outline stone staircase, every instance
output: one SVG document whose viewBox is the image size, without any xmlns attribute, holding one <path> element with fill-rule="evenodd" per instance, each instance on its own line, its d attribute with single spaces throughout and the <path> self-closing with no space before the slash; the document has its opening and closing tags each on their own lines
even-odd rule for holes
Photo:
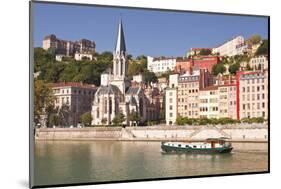
<svg viewBox="0 0 281 189">
<path fill-rule="evenodd" d="M 137 137 L 132 133 L 132 131 L 131 130 L 124 128 L 122 128 L 121 133 L 121 138 L 124 139 L 132 139 Z"/>
</svg>

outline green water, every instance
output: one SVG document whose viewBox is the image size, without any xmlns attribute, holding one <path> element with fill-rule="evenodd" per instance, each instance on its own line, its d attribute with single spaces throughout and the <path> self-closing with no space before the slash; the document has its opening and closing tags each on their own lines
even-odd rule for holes
<svg viewBox="0 0 281 189">
<path fill-rule="evenodd" d="M 218 174 L 267 171 L 268 165 L 267 143 L 233 143 L 234 149 L 231 154 L 204 155 L 188 154 L 162 154 L 160 150 L 160 142 L 129 142 L 107 141 L 36 141 L 35 148 L 35 185 L 58 184 L 111 181 L 122 180 L 141 179 L 171 177 Z"/>
</svg>

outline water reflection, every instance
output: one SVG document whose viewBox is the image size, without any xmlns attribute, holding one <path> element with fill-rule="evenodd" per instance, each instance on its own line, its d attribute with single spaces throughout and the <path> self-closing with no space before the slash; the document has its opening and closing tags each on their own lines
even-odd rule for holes
<svg viewBox="0 0 281 189">
<path fill-rule="evenodd" d="M 267 144 L 259 143 L 260 144 L 238 143 L 233 144 L 234 148 L 233 153 L 229 154 L 162 154 L 160 150 L 160 142 L 129 142 L 107 141 L 37 141 L 35 147 L 35 182 L 37 185 L 44 184 L 52 184 L 107 181 L 138 179 L 184 176 L 230 173 L 243 172 L 266 171 L 268 158 L 267 151 Z"/>
</svg>

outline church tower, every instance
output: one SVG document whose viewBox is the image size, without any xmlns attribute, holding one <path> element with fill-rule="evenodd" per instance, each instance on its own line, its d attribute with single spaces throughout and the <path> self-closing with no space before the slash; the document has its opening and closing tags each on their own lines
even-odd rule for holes
<svg viewBox="0 0 281 189">
<path fill-rule="evenodd" d="M 121 18 L 119 23 L 118 30 L 117 39 L 116 43 L 115 50 L 113 53 L 113 75 L 117 78 L 123 78 L 127 76 L 127 69 L 128 65 L 126 55 L 126 47 L 124 35 L 122 22 Z"/>
<path fill-rule="evenodd" d="M 124 95 L 126 91 L 126 89 L 130 86 L 130 82 L 127 77 L 128 64 L 126 51 L 126 47 L 124 33 L 123 29 L 122 20 L 120 19 L 118 27 L 118 31 L 116 44 L 115 49 L 113 53 L 113 77 L 110 83 L 117 86 Z"/>
</svg>

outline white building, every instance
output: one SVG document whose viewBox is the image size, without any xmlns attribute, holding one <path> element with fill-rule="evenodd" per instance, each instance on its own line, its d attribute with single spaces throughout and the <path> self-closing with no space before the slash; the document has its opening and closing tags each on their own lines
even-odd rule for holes
<svg viewBox="0 0 281 189">
<path fill-rule="evenodd" d="M 219 53 L 219 55 L 224 56 L 231 56 L 240 55 L 244 53 L 247 49 L 248 48 L 243 37 L 242 36 L 238 36 L 230 40 L 215 48 L 213 48 L 213 52 L 214 54 Z"/>
<path fill-rule="evenodd" d="M 239 103 L 239 107 L 240 111 L 238 117 L 241 119 L 245 118 L 262 117 L 266 119 L 268 118 L 268 72 L 266 71 L 248 71 L 244 72 L 238 72 L 237 78 L 238 76 L 239 80 L 239 99 L 240 99 Z"/>
<path fill-rule="evenodd" d="M 258 56 L 251 58 L 249 63 L 250 67 L 254 69 L 255 70 L 261 70 L 268 69 L 268 57 L 263 55 L 262 56 Z"/>
<path fill-rule="evenodd" d="M 64 105 L 68 107 L 70 114 L 68 122 L 70 126 L 71 125 L 76 126 L 80 121 L 80 117 L 83 113 L 90 112 L 91 110 L 91 103 L 94 98 L 95 93 L 97 89 L 94 85 L 82 84 L 83 83 L 73 82 L 62 82 L 60 83 L 54 83 L 52 86 L 53 93 L 55 98 L 54 107 L 60 109 Z"/>
<path fill-rule="evenodd" d="M 55 57 L 56 61 L 57 61 L 61 62 L 65 56 L 66 55 L 61 54 L 57 54 Z"/>
<path fill-rule="evenodd" d="M 91 60 L 93 60 L 93 54 L 83 53 L 75 53 L 74 58 L 75 60 L 80 61 L 84 59 Z"/>
<path fill-rule="evenodd" d="M 165 90 L 165 112 L 166 124 L 169 125 L 173 125 L 176 123 L 177 113 L 177 108 L 178 110 L 177 103 L 177 99 L 178 99 L 177 95 L 177 91 L 179 76 L 178 74 L 174 74 L 169 76 L 169 85 Z"/>
<path fill-rule="evenodd" d="M 173 88 L 167 87 L 165 91 L 165 112 L 166 124 L 169 125 L 174 125 L 176 123 L 177 115 L 177 88 Z"/>
<path fill-rule="evenodd" d="M 147 59 L 147 68 L 148 70 L 157 74 L 158 73 L 164 73 L 170 70 L 174 70 L 176 65 L 176 58 L 167 58 L 163 57 L 155 58 L 148 56 Z"/>
<path fill-rule="evenodd" d="M 218 87 L 216 86 L 211 86 L 200 90 L 199 93 L 199 107 L 200 111 L 199 114 L 200 118 L 219 118 L 219 94 Z"/>
</svg>

